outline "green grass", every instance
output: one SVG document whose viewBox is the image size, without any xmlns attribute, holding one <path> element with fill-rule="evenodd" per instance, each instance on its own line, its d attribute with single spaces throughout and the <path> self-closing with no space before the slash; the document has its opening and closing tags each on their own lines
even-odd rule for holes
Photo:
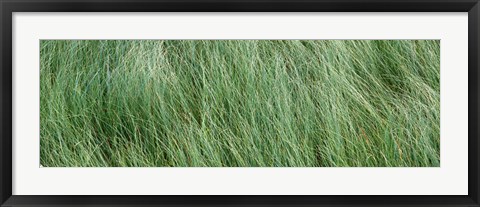
<svg viewBox="0 0 480 207">
<path fill-rule="evenodd" d="M 376 167 L 438 167 L 440 163 L 440 41 L 436 40 L 184 40 L 43 40 L 41 44 L 40 59 L 41 110 L 40 153 L 41 164 L 46 167 L 103 167 L 124 166 L 157 167 L 171 166 L 176 167 L 342 167 L 353 166 Z"/>
</svg>

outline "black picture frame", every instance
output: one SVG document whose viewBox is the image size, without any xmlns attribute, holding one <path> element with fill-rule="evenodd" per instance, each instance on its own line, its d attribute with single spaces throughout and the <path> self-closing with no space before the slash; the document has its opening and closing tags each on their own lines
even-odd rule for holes
<svg viewBox="0 0 480 207">
<path fill-rule="evenodd" d="M 479 144 L 480 128 L 478 124 L 479 118 L 479 95 L 480 91 L 479 74 L 479 19 L 480 5 L 478 0 L 321 0 L 139 0 L 86 0 L 82 1 L 74 0 L 0 0 L 1 21 L 0 44 L 0 61 L 1 65 L 0 76 L 0 114 L 1 118 L 0 133 L 0 200 L 1 206 L 253 206 L 396 206 L 480 206 L 479 181 Z M 12 113 L 12 12 L 468 12 L 468 114 L 468 165 L 468 195 L 434 195 L 416 196 L 404 195 L 378 196 L 374 195 L 364 196 L 349 196 L 345 195 L 329 196 L 253 196 L 248 195 L 236 196 L 120 196 L 107 196 L 89 195 L 67 196 L 58 195 L 46 196 L 12 195 Z"/>
</svg>

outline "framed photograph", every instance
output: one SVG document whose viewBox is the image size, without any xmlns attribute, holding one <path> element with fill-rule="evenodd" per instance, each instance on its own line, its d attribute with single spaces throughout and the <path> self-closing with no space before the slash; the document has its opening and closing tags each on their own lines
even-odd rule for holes
<svg viewBox="0 0 480 207">
<path fill-rule="evenodd" d="M 479 195 L 479 16 L 480 6 L 477 0 L 384 0 L 301 0 L 232 0 L 228 1 L 206 0 L 78 0 L 68 1 L 46 0 L 1 0 L 1 55 L 0 206 L 366 206 L 480 206 Z"/>
</svg>

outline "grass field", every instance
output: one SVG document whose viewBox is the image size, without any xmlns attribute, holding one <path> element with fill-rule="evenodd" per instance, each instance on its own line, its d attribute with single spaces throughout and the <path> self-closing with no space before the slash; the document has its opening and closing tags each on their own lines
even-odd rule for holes
<svg viewBox="0 0 480 207">
<path fill-rule="evenodd" d="M 440 161 L 440 40 L 189 40 L 42 40 L 40 53 L 41 121 L 40 142 L 41 146 L 40 163 L 46 167 L 121 167 L 128 166 L 151 167 L 348 167 L 439 167 Z"/>
</svg>

